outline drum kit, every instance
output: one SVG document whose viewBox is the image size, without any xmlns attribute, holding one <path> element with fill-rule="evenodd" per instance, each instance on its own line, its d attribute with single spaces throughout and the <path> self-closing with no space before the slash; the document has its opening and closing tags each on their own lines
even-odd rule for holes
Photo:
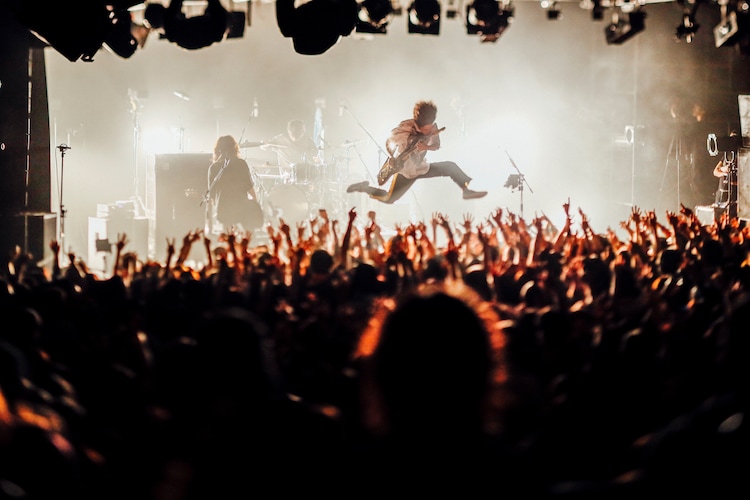
<svg viewBox="0 0 750 500">
<path fill-rule="evenodd" d="M 358 143 L 348 141 L 340 145 L 327 148 L 318 148 L 315 154 L 305 157 L 305 161 L 284 165 L 268 162 L 249 165 L 259 203 L 263 209 L 267 222 L 276 223 L 280 218 L 290 225 L 310 220 L 318 214 L 318 210 L 325 209 L 330 219 L 342 220 L 348 212 L 345 201 L 346 187 L 350 182 L 349 170 L 350 149 Z M 284 146 L 265 143 L 245 141 L 239 145 L 243 148 L 252 148 L 264 145 L 271 149 L 284 147 Z M 345 156 L 336 156 L 332 153 L 344 151 Z"/>
</svg>

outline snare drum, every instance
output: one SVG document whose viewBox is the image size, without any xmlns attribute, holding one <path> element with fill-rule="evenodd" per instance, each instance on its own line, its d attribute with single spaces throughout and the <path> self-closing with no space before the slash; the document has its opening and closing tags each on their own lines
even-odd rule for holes
<svg viewBox="0 0 750 500">
<path fill-rule="evenodd" d="M 309 220 L 310 214 L 310 206 L 305 192 L 299 187 L 289 184 L 282 184 L 272 189 L 267 196 L 266 201 L 273 216 L 274 222 L 279 218 L 283 219 L 285 223 L 292 225 L 298 222 L 305 222 Z"/>
</svg>

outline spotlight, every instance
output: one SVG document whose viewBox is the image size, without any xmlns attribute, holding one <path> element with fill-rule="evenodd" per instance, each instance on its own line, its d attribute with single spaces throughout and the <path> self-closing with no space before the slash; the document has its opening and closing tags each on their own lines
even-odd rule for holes
<svg viewBox="0 0 750 500">
<path fill-rule="evenodd" d="M 387 27 L 394 14 L 393 6 L 390 0 L 365 0 L 359 4 L 358 17 L 357 23 L 355 28 L 357 33 L 385 34 L 387 31 Z"/>
<path fill-rule="evenodd" d="M 245 28 L 236 26 L 237 18 L 230 18 L 229 13 L 223 6 L 220 0 L 208 0 L 202 15 L 187 16 L 183 11 L 184 0 L 170 0 L 168 6 L 158 3 L 147 3 L 144 13 L 145 22 L 150 28 L 160 32 L 160 38 L 164 38 L 186 50 L 197 50 L 222 41 L 226 38 L 229 31 L 233 29 L 236 37 L 236 30 Z"/>
<path fill-rule="evenodd" d="M 695 17 L 699 3 L 694 0 L 679 0 L 680 2 L 685 4 L 683 10 L 682 23 L 677 26 L 674 36 L 674 39 L 679 42 L 684 37 L 687 43 L 691 43 L 700 26 L 695 20 Z"/>
<path fill-rule="evenodd" d="M 471 35 L 478 34 L 481 42 L 495 42 L 507 28 L 512 21 L 514 12 L 513 8 L 510 4 L 502 6 L 497 0 L 475 0 L 470 4 L 466 6 L 466 22 L 467 34 Z"/>
<path fill-rule="evenodd" d="M 408 24 L 408 32 L 412 34 L 439 35 L 440 28 L 441 6 L 438 0 L 414 0 L 409 7 L 407 12 Z"/>
<path fill-rule="evenodd" d="M 593 0 L 591 10 L 592 14 L 592 20 L 597 21 L 603 20 L 604 7 L 603 8 L 600 0 Z"/>
<path fill-rule="evenodd" d="M 103 47 L 123 58 L 128 58 L 132 56 L 139 47 L 143 47 L 148 33 L 148 29 L 132 22 L 132 17 L 129 11 L 124 10 L 122 11 L 112 11 L 110 15 L 113 24 L 113 28 L 103 43 Z"/>
<path fill-rule="evenodd" d="M 245 25 L 250 26 L 250 17 L 243 11 L 227 11 L 227 26 L 226 39 L 242 38 L 244 37 Z"/>
<path fill-rule="evenodd" d="M 737 19 L 737 15 L 735 11 L 727 12 L 727 0 L 723 0 L 720 5 L 721 13 L 721 21 L 713 30 L 714 39 L 716 48 L 732 45 L 736 42 L 739 27 Z"/>
<path fill-rule="evenodd" d="M 457 0 L 447 0 L 446 11 L 445 9 L 445 14 L 448 19 L 453 19 L 458 16 L 459 12 L 460 5 L 457 5 Z"/>
<path fill-rule="evenodd" d="M 628 13 L 615 10 L 612 15 L 612 19 L 610 24 L 605 29 L 606 40 L 607 44 L 621 44 L 640 32 L 645 28 L 645 24 L 644 20 L 646 16 L 645 12 L 638 10 L 634 10 Z"/>
<path fill-rule="evenodd" d="M 350 35 L 355 29 L 358 13 L 358 5 L 356 0 L 311 0 L 296 7 L 296 0 L 276 0 L 276 18 L 278 27 L 283 36 L 292 39 L 295 52 L 304 55 L 318 55 L 324 53 L 338 43 L 341 37 Z"/>
<path fill-rule="evenodd" d="M 43 10 L 37 2 L 23 1 L 12 7 L 20 23 L 30 30 L 33 35 L 46 45 L 51 47 L 72 62 L 80 60 L 92 63 L 94 57 L 114 28 L 114 22 L 111 9 L 104 5 L 90 5 L 90 2 L 75 2 L 70 4 L 62 2 L 44 2 Z"/>
<path fill-rule="evenodd" d="M 733 134 L 726 136 L 718 137 L 713 133 L 707 135 L 707 150 L 710 156 L 717 156 L 719 152 L 735 151 L 744 147 L 744 141 L 743 137 Z"/>
<path fill-rule="evenodd" d="M 602 0 L 579 0 L 579 7 L 583 10 L 587 10 L 591 11 L 591 17 L 593 21 L 598 21 L 603 19 L 604 8 L 602 5 Z"/>
<path fill-rule="evenodd" d="M 546 16 L 548 20 L 556 20 L 562 18 L 562 15 L 560 10 L 557 6 L 556 0 L 542 0 L 541 5 L 542 9 L 546 11 Z"/>
</svg>

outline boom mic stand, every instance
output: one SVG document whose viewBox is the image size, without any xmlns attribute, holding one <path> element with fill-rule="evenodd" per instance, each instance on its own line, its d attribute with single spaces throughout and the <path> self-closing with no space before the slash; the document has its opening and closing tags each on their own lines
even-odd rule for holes
<svg viewBox="0 0 750 500">
<path fill-rule="evenodd" d="M 511 163 L 518 173 L 517 179 L 511 179 L 511 175 L 506 182 L 506 187 L 510 187 L 513 189 L 517 188 L 520 193 L 520 217 L 523 218 L 524 204 L 523 200 L 524 184 L 528 186 L 529 191 L 533 194 L 533 191 L 530 186 L 526 180 L 524 175 L 517 166 L 507 151 L 505 150 L 506 154 L 508 157 Z"/>
<path fill-rule="evenodd" d="M 348 112 L 360 129 L 364 131 L 376 146 L 378 148 L 379 160 L 379 164 L 382 164 L 382 159 L 381 154 L 389 156 L 387 152 L 382 148 L 372 135 L 357 118 L 351 111 L 347 104 L 342 104 L 341 107 Z M 367 174 L 368 179 L 372 182 L 374 179 L 368 169 L 365 169 Z"/>
</svg>

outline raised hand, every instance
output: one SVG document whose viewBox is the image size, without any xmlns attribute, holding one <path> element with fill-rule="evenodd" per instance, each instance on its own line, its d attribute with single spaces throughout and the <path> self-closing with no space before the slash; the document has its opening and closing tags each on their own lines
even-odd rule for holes
<svg viewBox="0 0 750 500">
<path fill-rule="evenodd" d="M 279 227 L 279 231 L 283 234 L 288 238 L 290 237 L 290 226 L 287 224 L 285 222 L 282 218 L 279 218 L 279 223 L 280 223 Z"/>
<path fill-rule="evenodd" d="M 439 217 L 439 224 L 445 228 L 450 230 L 450 223 L 449 216 L 445 214 L 440 214 Z"/>
<path fill-rule="evenodd" d="M 678 226 L 679 220 L 679 219 L 676 213 L 668 210 L 666 212 L 666 217 L 670 224 L 674 227 Z"/>
<path fill-rule="evenodd" d="M 122 251 L 122 249 L 130 242 L 128 241 L 126 233 L 118 233 L 117 238 L 116 247 L 118 251 Z"/>
<path fill-rule="evenodd" d="M 693 215 L 693 210 L 687 207 L 683 204 L 681 202 L 680 207 L 680 213 L 684 215 L 689 218 Z"/>
<path fill-rule="evenodd" d="M 497 208 L 496 210 L 491 213 L 491 217 L 497 225 L 499 227 L 503 226 L 502 225 L 503 209 L 501 208 Z"/>
<path fill-rule="evenodd" d="M 176 248 L 175 245 L 176 239 L 172 237 L 171 242 L 169 238 L 166 238 L 167 250 L 168 255 L 172 255 L 176 252 Z"/>
<path fill-rule="evenodd" d="M 472 227 L 474 218 L 472 214 L 466 212 L 463 216 L 463 227 L 466 233 L 470 232 Z"/>
</svg>

